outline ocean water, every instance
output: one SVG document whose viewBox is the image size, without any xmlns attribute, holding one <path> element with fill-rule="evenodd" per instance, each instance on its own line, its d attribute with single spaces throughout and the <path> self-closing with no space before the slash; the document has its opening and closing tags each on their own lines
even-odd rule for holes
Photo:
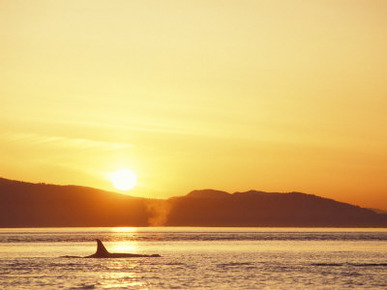
<svg viewBox="0 0 387 290">
<path fill-rule="evenodd" d="M 193 289 L 342 289 L 348 288 L 363 289 L 387 289 L 387 229 L 309 229 L 287 228 L 164 228 L 50 228 L 28 229 L 0 229 L 0 288 L 5 289 Z M 85 259 L 81 257 L 95 253 L 97 238 L 102 240 L 109 252 L 127 252 L 145 254 L 159 253 L 162 257 L 103 259 Z"/>
</svg>

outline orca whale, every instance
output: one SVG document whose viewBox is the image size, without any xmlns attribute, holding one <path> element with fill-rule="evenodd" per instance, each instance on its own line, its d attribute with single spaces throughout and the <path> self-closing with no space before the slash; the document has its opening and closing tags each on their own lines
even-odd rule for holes
<svg viewBox="0 0 387 290">
<path fill-rule="evenodd" d="M 109 253 L 103 244 L 98 238 L 97 241 L 97 249 L 95 254 L 89 256 L 83 257 L 86 258 L 117 258 L 136 257 L 160 257 L 160 255 L 158 254 L 147 255 L 143 254 L 123 253 Z"/>
</svg>

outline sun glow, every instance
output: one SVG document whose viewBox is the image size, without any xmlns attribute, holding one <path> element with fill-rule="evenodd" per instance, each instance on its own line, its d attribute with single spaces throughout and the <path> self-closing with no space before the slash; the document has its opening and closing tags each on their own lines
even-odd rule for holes
<svg viewBox="0 0 387 290">
<path fill-rule="evenodd" d="M 137 176 L 131 170 L 125 169 L 121 169 L 111 174 L 111 181 L 113 185 L 116 189 L 125 191 L 128 190 L 132 189 L 137 183 Z"/>
</svg>

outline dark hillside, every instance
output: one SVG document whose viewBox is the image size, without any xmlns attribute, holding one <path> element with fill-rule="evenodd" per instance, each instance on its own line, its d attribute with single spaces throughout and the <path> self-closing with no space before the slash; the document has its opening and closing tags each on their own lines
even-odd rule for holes
<svg viewBox="0 0 387 290">
<path fill-rule="evenodd" d="M 229 193 L 223 191 L 209 190 L 196 190 L 185 196 L 171 198 L 167 200 L 158 200 L 138 198 L 86 187 L 74 186 L 64 186 L 45 184 L 36 184 L 9 180 L 0 178 L 0 227 L 49 227 L 72 226 L 146 226 L 150 225 L 187 226 L 243 226 L 320 227 L 387 227 L 387 215 L 377 213 L 371 210 L 312 195 L 294 192 L 290 193 L 269 193 L 256 191 Z"/>
<path fill-rule="evenodd" d="M 63 186 L 43 184 L 36 184 L 0 179 L 0 227 L 30 227 L 53 226 L 142 226 L 147 225 L 147 214 L 144 199 L 135 198 L 115 193 L 85 187 L 75 186 Z"/>
<path fill-rule="evenodd" d="M 192 192 L 186 196 L 173 198 L 168 201 L 172 204 L 167 225 L 216 226 L 252 226 L 317 227 L 387 227 L 387 215 L 377 214 L 373 211 L 348 204 L 312 195 L 294 192 L 288 193 L 270 193 L 254 191 L 244 192 L 237 192 L 233 194 L 228 193 L 205 190 Z"/>
</svg>

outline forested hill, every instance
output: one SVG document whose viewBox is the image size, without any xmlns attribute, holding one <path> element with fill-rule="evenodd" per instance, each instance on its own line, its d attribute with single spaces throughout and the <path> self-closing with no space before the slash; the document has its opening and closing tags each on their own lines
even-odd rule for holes
<svg viewBox="0 0 387 290">
<path fill-rule="evenodd" d="M 50 227 L 73 226 L 224 226 L 318 227 L 387 227 L 387 214 L 378 214 L 371 210 L 308 194 L 294 192 L 290 193 L 271 193 L 256 191 L 230 193 L 214 190 L 196 190 L 184 196 L 175 197 L 165 200 L 160 200 L 132 197 L 120 194 L 87 187 L 75 186 L 64 186 L 40 183 L 36 184 L 10 180 L 0 178 L 0 227 Z"/>
<path fill-rule="evenodd" d="M 378 214 L 371 210 L 332 200 L 313 195 L 295 192 L 287 193 L 270 193 L 257 191 L 239 192 L 231 194 L 226 192 L 210 190 L 194 191 L 183 197 L 170 198 L 171 208 L 168 219 L 168 225 L 216 226 L 252 226 L 317 227 L 387 227 L 387 215 Z"/>
<path fill-rule="evenodd" d="M 47 184 L 36 184 L 0 179 L 0 227 L 41 227 L 46 226 L 50 227 L 63 226 L 147 226 L 147 216 L 144 199 L 140 198 L 135 198 L 117 193 L 104 191 L 92 188 L 77 186 L 63 186 Z"/>
</svg>

